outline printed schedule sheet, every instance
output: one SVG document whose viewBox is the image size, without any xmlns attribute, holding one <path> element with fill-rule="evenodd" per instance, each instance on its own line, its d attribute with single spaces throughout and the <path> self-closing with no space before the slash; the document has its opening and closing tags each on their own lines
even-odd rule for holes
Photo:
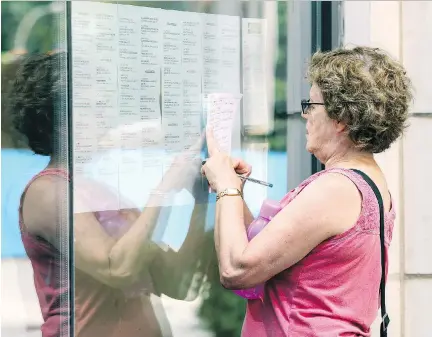
<svg viewBox="0 0 432 337">
<path fill-rule="evenodd" d="M 71 3 L 71 63 L 73 130 L 73 157 L 75 178 L 94 178 L 108 185 L 117 199 L 95 205 L 93 211 L 124 207 L 130 204 L 143 207 L 150 191 L 160 182 L 175 156 L 187 150 L 199 140 L 207 122 L 207 112 L 212 111 L 211 121 L 226 118 L 225 125 L 232 129 L 235 122 L 239 124 L 240 76 L 240 17 L 176 11 L 128 5 L 76 1 Z M 230 135 L 222 134 L 225 146 L 231 146 Z M 219 107 L 211 106 L 217 94 Z M 219 101 L 225 97 L 226 101 L 221 106 Z"/>
</svg>

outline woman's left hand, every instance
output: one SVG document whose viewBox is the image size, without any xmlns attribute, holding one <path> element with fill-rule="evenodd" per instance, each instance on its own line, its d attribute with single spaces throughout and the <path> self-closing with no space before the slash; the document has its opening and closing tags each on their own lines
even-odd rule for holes
<svg viewBox="0 0 432 337">
<path fill-rule="evenodd" d="M 240 159 L 233 159 L 226 154 L 220 151 L 216 141 L 211 130 L 207 128 L 206 133 L 206 138 L 209 156 L 205 164 L 201 169 L 202 174 L 206 177 L 212 189 L 219 192 L 227 188 L 237 188 L 242 191 L 244 181 L 237 176 L 237 173 L 245 177 L 249 176 L 251 172 L 251 166 Z"/>
</svg>

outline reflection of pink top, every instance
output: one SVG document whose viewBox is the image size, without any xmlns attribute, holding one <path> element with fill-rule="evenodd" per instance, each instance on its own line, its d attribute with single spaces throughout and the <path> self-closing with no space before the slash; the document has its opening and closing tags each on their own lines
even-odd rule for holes
<svg viewBox="0 0 432 337">
<path fill-rule="evenodd" d="M 53 169 L 49 170 L 45 170 L 33 177 L 24 190 L 21 197 L 19 209 L 19 224 L 24 247 L 33 267 L 35 288 L 39 301 L 44 322 L 41 327 L 42 337 L 59 337 L 68 336 L 68 307 L 61 301 L 67 302 L 68 294 L 69 280 L 61 275 L 61 269 L 65 264 L 56 248 L 50 243 L 41 237 L 30 234 L 27 230 L 23 221 L 22 210 L 23 200 L 26 192 L 35 179 L 41 176 L 50 175 L 56 175 L 68 179 L 67 173 L 61 170 Z"/>
<path fill-rule="evenodd" d="M 344 169 L 329 169 L 313 175 L 292 191 L 281 201 L 282 205 L 288 204 L 306 186 L 321 175 L 330 172 L 343 174 L 357 186 L 363 197 L 361 213 L 355 225 L 350 229 L 321 243 L 299 262 L 266 282 L 264 300 L 249 300 L 241 337 L 339 337 L 370 336 L 370 326 L 376 317 L 379 306 L 379 288 L 381 273 L 379 227 L 379 209 L 376 197 L 369 185 L 355 172 Z M 395 215 L 393 206 L 390 212 L 385 213 L 385 230 L 386 258 L 388 258 L 388 247 L 391 241 Z"/>
<path fill-rule="evenodd" d="M 161 336 L 160 328 L 148 294 L 142 297 L 133 295 L 135 289 L 115 289 L 100 282 L 81 270 L 74 268 L 75 336 L 84 337 L 118 337 L 122 336 L 135 337 L 152 337 Z M 68 328 L 70 312 L 67 303 L 70 287 L 69 280 L 62 270 L 67 267 L 66 261 L 57 249 L 50 243 L 41 237 L 32 234 L 27 231 L 22 216 L 22 202 L 28 188 L 38 177 L 50 175 L 69 179 L 68 173 L 59 169 L 46 169 L 34 177 L 29 183 L 22 194 L 19 212 L 21 234 L 24 246 L 33 268 L 34 274 L 34 282 L 44 322 L 41 327 L 42 337 L 69 337 Z M 127 229 L 118 227 L 118 221 L 110 221 L 118 219 L 115 212 L 102 212 L 94 215 L 101 220 L 107 233 L 116 238 L 120 237 Z M 102 189 L 98 189 L 97 186 L 87 185 L 90 196 L 94 198 L 102 198 L 107 201 L 110 197 L 108 193 L 101 196 Z"/>
</svg>

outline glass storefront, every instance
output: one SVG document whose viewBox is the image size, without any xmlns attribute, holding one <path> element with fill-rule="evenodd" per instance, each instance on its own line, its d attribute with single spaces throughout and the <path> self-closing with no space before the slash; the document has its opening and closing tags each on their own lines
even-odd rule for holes
<svg viewBox="0 0 432 337">
<path fill-rule="evenodd" d="M 221 148 L 251 164 L 253 178 L 272 183 L 273 187 L 247 182 L 243 193 L 252 213 L 256 215 L 264 199 L 280 199 L 303 179 L 321 168 L 305 149 L 304 122 L 300 115 L 300 101 L 309 95 L 305 73 L 307 60 L 315 49 L 331 49 L 339 43 L 340 17 L 338 2 L 153 1 L 55 2 L 15 1 L 2 3 L 2 294 L 3 336 L 42 336 L 52 336 L 73 333 L 78 336 L 239 336 L 245 308 L 245 301 L 220 285 L 213 239 L 215 196 L 200 173 L 201 162 L 208 154 L 203 136 L 206 126 L 211 125 Z"/>
</svg>

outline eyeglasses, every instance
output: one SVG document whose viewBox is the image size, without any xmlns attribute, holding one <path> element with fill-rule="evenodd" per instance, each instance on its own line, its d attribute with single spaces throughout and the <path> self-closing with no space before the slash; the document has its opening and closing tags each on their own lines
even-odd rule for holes
<svg viewBox="0 0 432 337">
<path fill-rule="evenodd" d="M 310 100 L 303 99 L 301 102 L 302 112 L 304 114 L 306 114 L 308 109 L 311 105 L 320 105 L 324 106 L 326 104 L 322 103 L 318 103 L 310 102 Z"/>
</svg>

